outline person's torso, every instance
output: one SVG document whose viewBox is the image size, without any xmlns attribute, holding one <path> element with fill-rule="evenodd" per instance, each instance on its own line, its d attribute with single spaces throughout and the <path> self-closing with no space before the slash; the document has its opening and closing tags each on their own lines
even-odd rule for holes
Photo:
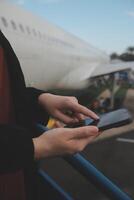
<svg viewBox="0 0 134 200">
<path fill-rule="evenodd" d="M 4 56 L 4 52 L 2 47 L 0 47 L 0 124 L 10 124 L 15 123 L 15 112 L 13 102 L 11 89 L 10 82 L 10 78 L 8 72 L 8 70 L 5 57 Z M 19 170 L 12 173 L 1 174 L 0 177 L 0 199 L 3 200 L 25 200 L 25 194 L 24 179 L 24 175 L 23 170 Z"/>
</svg>

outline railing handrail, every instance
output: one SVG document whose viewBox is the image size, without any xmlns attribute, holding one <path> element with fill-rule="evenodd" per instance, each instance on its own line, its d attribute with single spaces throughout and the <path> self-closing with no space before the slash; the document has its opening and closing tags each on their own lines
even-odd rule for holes
<svg viewBox="0 0 134 200">
<path fill-rule="evenodd" d="M 89 181 L 93 184 L 94 184 L 97 189 L 98 189 L 106 196 L 110 199 L 113 200 L 132 200 L 132 199 L 129 195 L 124 192 L 116 185 L 95 167 L 81 155 L 78 152 L 77 154 L 69 156 L 65 156 L 63 157 L 65 161 L 66 161 L 81 174 Z M 43 132 L 44 131 L 46 131 L 46 128 L 43 126 L 42 125 L 38 125 L 38 129 Z"/>
<path fill-rule="evenodd" d="M 86 160 L 83 156 L 78 153 L 72 156 L 67 156 L 63 158 L 72 166 L 89 181 L 93 184 L 94 184 L 97 189 L 98 189 L 106 196 L 110 199 L 113 200 L 131 200 L 133 199 L 124 192 L 108 178 L 99 170 L 95 167 L 94 166 L 91 162 Z"/>
<path fill-rule="evenodd" d="M 53 191 L 57 193 L 59 197 L 58 200 L 62 199 L 63 200 L 73 200 L 73 199 L 70 195 L 69 193 L 68 195 L 68 193 L 64 191 L 64 189 L 55 182 L 46 172 L 43 171 L 45 170 L 39 169 L 38 172 L 41 177 L 45 180 L 45 183 L 46 181 L 48 185 L 49 183 L 49 188 L 50 186 L 53 190 Z"/>
</svg>

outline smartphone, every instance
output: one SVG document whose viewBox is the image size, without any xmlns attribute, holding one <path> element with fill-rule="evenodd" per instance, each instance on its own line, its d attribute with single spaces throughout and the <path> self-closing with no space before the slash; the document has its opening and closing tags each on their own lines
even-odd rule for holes
<svg viewBox="0 0 134 200">
<path fill-rule="evenodd" d="M 116 127 L 118 127 L 128 124 L 132 122 L 132 118 L 130 114 L 127 109 L 122 108 L 122 109 L 115 110 L 101 115 L 100 116 L 99 120 L 95 120 L 90 118 L 85 118 L 87 119 L 80 121 L 82 122 L 76 123 L 68 126 L 66 127 L 74 128 L 83 126 L 94 125 L 98 127 L 100 131 L 102 131 Z"/>
</svg>

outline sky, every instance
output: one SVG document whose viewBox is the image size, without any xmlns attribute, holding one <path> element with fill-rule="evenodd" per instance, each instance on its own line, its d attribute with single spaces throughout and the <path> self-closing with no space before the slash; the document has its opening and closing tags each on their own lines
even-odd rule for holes
<svg viewBox="0 0 134 200">
<path fill-rule="evenodd" d="M 88 42 L 94 46 L 105 51 L 106 53 L 110 54 L 116 52 L 119 54 L 123 52 L 130 46 L 134 46 L 134 0 L 9 0 L 18 4 L 35 13 L 36 14 L 41 16 L 51 22 L 61 27 L 65 30 L 72 33 L 80 38 L 81 38 Z"/>
</svg>

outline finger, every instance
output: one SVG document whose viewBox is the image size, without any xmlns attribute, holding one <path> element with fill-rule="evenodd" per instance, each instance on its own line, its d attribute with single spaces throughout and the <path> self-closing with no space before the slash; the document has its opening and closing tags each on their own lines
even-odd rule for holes
<svg viewBox="0 0 134 200">
<path fill-rule="evenodd" d="M 73 111 L 79 113 L 80 113 L 87 116 L 95 119 L 99 119 L 99 117 L 93 112 L 84 106 L 81 105 L 76 103 L 72 103 L 71 105 L 70 103 L 70 109 L 71 107 Z"/>
<path fill-rule="evenodd" d="M 76 97 L 72 96 L 73 97 L 68 97 L 70 98 L 77 103 L 78 103 L 78 99 Z"/>
<path fill-rule="evenodd" d="M 58 121 L 56 121 L 55 124 L 55 128 L 59 128 L 64 127 L 64 124 L 62 122 Z"/>
<path fill-rule="evenodd" d="M 87 117 L 80 113 L 75 113 L 74 116 L 79 120 L 77 121 L 81 121 L 85 119 Z"/>
<path fill-rule="evenodd" d="M 83 115 L 83 114 L 70 111 L 71 110 L 68 110 L 64 112 L 65 115 L 66 113 L 66 115 L 71 117 L 74 121 L 74 122 L 78 122 L 83 120 L 87 117 Z"/>
<path fill-rule="evenodd" d="M 72 118 L 72 119 L 74 123 L 77 122 L 75 123 L 79 122 L 79 120 L 75 114 L 76 113 L 71 112 L 73 111 L 68 110 L 62 113 L 64 113 L 64 114 Z"/>
<path fill-rule="evenodd" d="M 84 148 L 96 138 L 96 136 L 90 136 L 89 138 L 75 139 L 71 141 L 69 141 L 71 149 L 73 149 L 73 153 L 76 153 L 81 151 L 85 149 Z"/>
<path fill-rule="evenodd" d="M 94 136 L 90 136 L 90 137 L 79 140 L 80 141 L 80 145 L 84 147 L 82 148 L 84 148 L 94 140 L 97 136 L 98 135 L 92 135 Z M 78 141 L 78 140 L 77 139 L 77 141 Z"/>
<path fill-rule="evenodd" d="M 56 118 L 66 124 L 73 123 L 77 122 L 75 118 L 72 118 L 72 117 L 65 114 L 59 111 L 57 111 L 56 114 Z"/>
<path fill-rule="evenodd" d="M 97 136 L 98 138 L 99 134 L 95 134 L 97 135 L 94 135 L 90 137 L 88 137 L 86 142 L 88 143 L 86 145 L 90 144 L 92 141 L 96 139 Z"/>
<path fill-rule="evenodd" d="M 93 136 L 98 134 L 98 128 L 95 126 L 85 126 L 83 127 L 82 127 L 70 129 L 70 134 L 68 134 L 69 138 L 69 140 L 72 139 L 79 139 L 86 138 L 90 136 Z"/>
</svg>

